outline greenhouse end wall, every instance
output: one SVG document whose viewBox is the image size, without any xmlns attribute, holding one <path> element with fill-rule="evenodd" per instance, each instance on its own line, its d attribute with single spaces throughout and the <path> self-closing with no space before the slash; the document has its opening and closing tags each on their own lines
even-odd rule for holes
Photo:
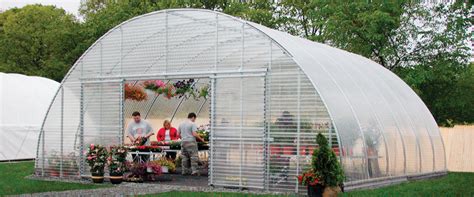
<svg viewBox="0 0 474 197">
<path fill-rule="evenodd" d="M 39 141 L 36 165 L 36 175 L 75 178 L 88 175 L 83 155 L 88 143 L 110 145 L 124 142 L 124 129 L 133 111 L 140 111 L 156 130 L 163 119 L 183 119 L 187 112 L 199 110 L 199 121 L 211 123 L 211 139 L 209 184 L 276 191 L 304 193 L 306 188 L 298 185 L 296 176 L 308 168 L 317 133 L 321 132 L 326 135 L 340 159 L 346 175 L 346 183 L 445 171 L 444 147 L 434 120 L 426 107 L 411 89 L 392 73 L 373 62 L 357 55 L 299 38 L 217 12 L 192 9 L 179 9 L 154 12 L 131 19 L 112 29 L 93 44 L 81 57 L 65 77 L 44 121 Z M 212 87 L 210 99 L 166 98 L 149 93 L 146 102 L 127 101 L 123 99 L 123 87 L 125 83 L 135 84 L 145 80 L 158 79 L 173 81 L 191 78 L 199 79 L 198 87 L 208 85 Z M 224 139 L 235 145 L 231 147 L 216 139 Z M 246 143 L 245 138 L 254 138 L 256 142 Z M 229 168 L 240 169 L 235 172 Z M 241 173 L 247 169 L 250 173 Z"/>
</svg>

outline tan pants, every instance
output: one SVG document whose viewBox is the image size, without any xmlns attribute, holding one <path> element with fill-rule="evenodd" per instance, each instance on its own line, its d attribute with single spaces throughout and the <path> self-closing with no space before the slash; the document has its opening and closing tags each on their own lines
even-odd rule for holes
<svg viewBox="0 0 474 197">
<path fill-rule="evenodd" d="M 189 142 L 183 141 L 181 147 L 182 167 L 182 174 L 198 173 L 198 160 L 199 162 L 198 153 L 198 147 L 196 142 Z"/>
</svg>

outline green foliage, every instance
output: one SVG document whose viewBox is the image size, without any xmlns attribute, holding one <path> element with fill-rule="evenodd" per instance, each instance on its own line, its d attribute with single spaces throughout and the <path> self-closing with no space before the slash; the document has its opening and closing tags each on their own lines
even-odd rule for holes
<svg viewBox="0 0 474 197">
<path fill-rule="evenodd" d="M 330 186 L 339 186 L 343 183 L 344 179 L 344 173 L 337 158 L 335 153 L 330 147 L 326 138 L 320 133 L 319 133 L 316 140 L 319 148 L 314 150 L 312 160 L 312 168 L 319 176 L 323 185 Z"/>
<path fill-rule="evenodd" d="M 74 16 L 65 13 L 64 9 L 58 9 L 53 6 L 29 5 L 19 9 L 15 9 L 9 10 L 0 14 L 0 46 L 2 46 L 2 50 L 0 50 L 0 72 L 11 72 L 20 73 L 28 75 L 36 75 L 45 77 L 60 81 L 69 69 L 72 64 L 80 54 L 74 50 L 82 38 L 79 34 L 79 25 Z"/>
</svg>

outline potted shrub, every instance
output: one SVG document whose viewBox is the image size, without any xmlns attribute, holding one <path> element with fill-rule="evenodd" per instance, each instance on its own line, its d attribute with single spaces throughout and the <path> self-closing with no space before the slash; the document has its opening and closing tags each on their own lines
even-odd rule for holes
<svg viewBox="0 0 474 197">
<path fill-rule="evenodd" d="M 108 156 L 106 148 L 100 145 L 97 145 L 91 144 L 89 148 L 88 149 L 86 156 L 86 161 L 90 167 L 90 171 L 92 175 L 91 177 L 94 183 L 102 183 L 104 179 L 104 170 L 107 160 Z"/>
<path fill-rule="evenodd" d="M 161 158 L 160 160 L 154 161 L 152 162 L 155 163 L 156 163 L 161 166 L 162 173 L 170 173 L 175 172 L 176 168 L 176 166 L 173 161 L 169 160 L 165 158 Z"/>
<path fill-rule="evenodd" d="M 337 196 L 337 194 L 340 190 L 338 187 L 342 185 L 344 178 L 343 170 L 340 165 L 335 153 L 330 147 L 326 138 L 320 133 L 319 133 L 316 140 L 319 147 L 315 149 L 312 156 L 312 160 L 311 169 L 307 171 L 298 177 L 299 182 L 303 185 L 306 185 L 308 188 L 308 196 L 323 196 L 323 192 L 325 196 Z"/>
<path fill-rule="evenodd" d="M 129 169 L 130 173 L 126 178 L 127 181 L 136 182 L 143 182 L 144 178 L 146 174 L 147 167 L 145 163 L 139 162 L 131 162 L 127 163 L 127 169 Z"/>
<path fill-rule="evenodd" d="M 123 146 L 112 146 L 110 149 L 108 161 L 109 169 L 110 180 L 112 184 L 119 184 L 121 183 L 123 179 L 123 175 L 125 171 L 126 166 L 125 165 L 127 153 L 127 149 Z"/>
</svg>

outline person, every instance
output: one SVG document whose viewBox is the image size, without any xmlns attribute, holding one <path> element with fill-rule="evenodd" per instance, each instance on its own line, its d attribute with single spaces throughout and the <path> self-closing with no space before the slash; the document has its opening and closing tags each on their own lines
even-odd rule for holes
<svg viewBox="0 0 474 197">
<path fill-rule="evenodd" d="M 149 123 L 144 120 L 142 120 L 139 112 L 137 111 L 136 111 L 132 113 L 133 121 L 130 122 L 127 127 L 127 136 L 133 144 L 144 145 L 149 145 L 150 143 L 149 137 L 153 135 L 154 135 L 152 128 Z M 140 158 L 143 161 L 147 161 L 149 157 L 148 155 L 141 155 Z M 138 160 L 137 156 L 132 154 L 132 156 L 134 160 Z M 144 141 L 144 144 L 141 143 Z"/>
<path fill-rule="evenodd" d="M 171 126 L 171 122 L 167 120 L 165 120 L 163 124 L 163 128 L 160 129 L 157 134 L 157 141 L 162 143 L 165 144 L 166 144 L 172 141 L 177 140 L 179 139 L 179 135 L 177 133 L 177 129 Z M 176 152 L 167 152 L 166 157 L 167 157 L 174 160 L 176 157 Z"/>
<path fill-rule="evenodd" d="M 188 119 L 179 125 L 178 129 L 178 133 L 181 137 L 182 142 L 181 146 L 182 168 L 182 175 L 188 175 L 191 169 L 191 175 L 195 176 L 199 176 L 200 174 L 197 168 L 198 166 L 198 148 L 196 140 L 203 142 L 205 141 L 197 134 L 198 128 L 195 123 L 196 117 L 195 113 L 188 113 Z"/>
<path fill-rule="evenodd" d="M 165 120 L 163 124 L 163 128 L 159 129 L 159 130 L 157 134 L 157 141 L 160 142 L 168 142 L 179 139 L 179 137 L 177 133 L 177 129 L 171 126 L 171 122 L 167 120 Z"/>
</svg>

